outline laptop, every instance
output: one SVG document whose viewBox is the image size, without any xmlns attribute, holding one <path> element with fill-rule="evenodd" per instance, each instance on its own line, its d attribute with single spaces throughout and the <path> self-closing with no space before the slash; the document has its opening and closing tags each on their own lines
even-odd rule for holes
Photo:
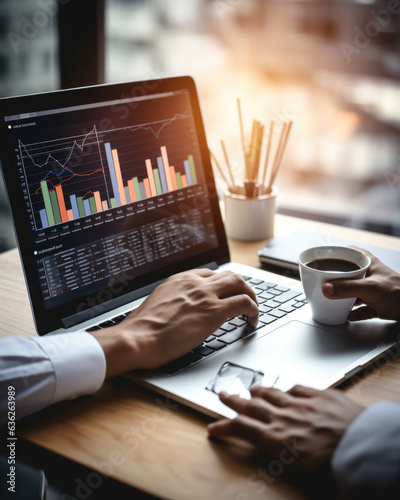
<svg viewBox="0 0 400 500">
<path fill-rule="evenodd" d="M 299 281 L 243 265 L 231 263 L 195 85 L 190 76 L 146 81 L 96 86 L 1 99 L 1 163 L 37 331 L 39 335 L 104 328 L 122 321 L 159 283 L 172 274 L 194 268 L 207 267 L 218 272 L 229 269 L 241 275 L 256 291 L 260 305 L 260 323 L 256 330 L 249 329 L 244 317 L 230 318 L 201 345 L 183 357 L 158 370 L 125 374 L 134 382 L 213 417 L 235 414 L 219 402 L 217 391 L 224 389 L 246 395 L 254 382 L 286 389 L 299 383 L 322 389 L 339 384 L 370 364 L 393 346 L 399 331 L 398 323 L 375 320 L 332 327 L 313 322 Z"/>
</svg>

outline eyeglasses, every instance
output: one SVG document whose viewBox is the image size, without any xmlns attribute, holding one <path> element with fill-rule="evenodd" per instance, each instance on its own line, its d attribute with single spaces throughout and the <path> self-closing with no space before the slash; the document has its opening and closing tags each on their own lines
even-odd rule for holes
<svg viewBox="0 0 400 500">
<path fill-rule="evenodd" d="M 266 375 L 264 372 L 255 370 L 230 362 L 225 362 L 220 368 L 214 379 L 211 380 L 207 386 L 206 389 L 213 392 L 218 395 L 222 390 L 231 394 L 236 394 L 242 397 L 250 398 L 250 390 L 253 385 L 261 385 L 262 381 L 264 386 L 274 387 L 274 386 L 279 378 L 279 374 L 275 372 L 268 372 Z"/>
</svg>

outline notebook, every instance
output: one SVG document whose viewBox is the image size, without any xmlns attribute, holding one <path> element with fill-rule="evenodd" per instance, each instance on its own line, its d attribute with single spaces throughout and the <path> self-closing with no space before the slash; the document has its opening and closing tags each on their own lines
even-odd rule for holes
<svg viewBox="0 0 400 500">
<path fill-rule="evenodd" d="M 303 250 L 316 246 L 331 245 L 347 246 L 354 245 L 367 250 L 377 257 L 389 267 L 400 274 L 400 252 L 396 250 L 390 249 L 342 238 L 334 237 L 330 235 L 305 231 L 293 231 L 295 232 L 283 236 L 271 238 L 264 247 L 258 251 L 260 263 L 269 268 L 278 270 L 282 273 L 292 273 L 296 276 L 299 276 L 297 257 Z"/>
<path fill-rule="evenodd" d="M 256 330 L 249 329 L 243 318 L 230 318 L 200 346 L 176 362 L 160 370 L 128 373 L 126 378 L 211 416 L 232 416 L 233 412 L 219 402 L 217 392 L 222 389 L 248 395 L 248 388 L 255 382 L 287 389 L 298 382 L 322 389 L 336 385 L 362 369 L 390 349 L 399 329 L 396 323 L 382 321 L 327 327 L 312 320 L 298 281 L 231 262 L 220 210 L 195 84 L 189 76 L 156 80 L 105 85 L 1 99 L 1 162 L 36 327 L 39 335 L 105 327 L 119 322 L 147 296 L 165 278 L 180 271 L 206 266 L 218 272 L 229 269 L 242 275 L 257 292 L 260 304 L 260 323 Z"/>
</svg>

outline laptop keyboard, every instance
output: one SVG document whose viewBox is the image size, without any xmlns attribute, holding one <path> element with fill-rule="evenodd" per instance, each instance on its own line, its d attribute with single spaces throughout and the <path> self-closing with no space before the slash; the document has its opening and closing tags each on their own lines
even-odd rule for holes
<svg viewBox="0 0 400 500">
<path fill-rule="evenodd" d="M 305 305 L 306 299 L 302 292 L 284 287 L 272 282 L 269 282 L 243 275 L 241 276 L 252 287 L 256 294 L 259 305 L 259 324 L 255 330 L 247 325 L 246 318 L 242 316 L 230 318 L 214 332 L 201 344 L 191 351 L 180 358 L 158 369 L 164 373 L 169 375 L 173 375 L 238 341 L 248 336 L 266 325 L 268 325 Z M 130 312 L 125 313 L 86 329 L 89 332 L 108 327 L 113 326 L 123 321 Z"/>
<path fill-rule="evenodd" d="M 302 292 L 283 287 L 275 283 L 265 281 L 242 275 L 243 279 L 248 282 L 255 292 L 259 303 L 259 323 L 256 329 L 251 328 L 247 324 L 245 317 L 241 316 L 229 319 L 214 332 L 200 345 L 182 357 L 158 369 L 167 375 L 173 375 L 238 341 L 245 338 L 266 325 L 268 325 L 305 305 L 306 299 Z"/>
</svg>

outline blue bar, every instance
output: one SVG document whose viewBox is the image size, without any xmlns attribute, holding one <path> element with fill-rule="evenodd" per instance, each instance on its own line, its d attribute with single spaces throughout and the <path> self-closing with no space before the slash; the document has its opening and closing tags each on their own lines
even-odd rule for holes
<svg viewBox="0 0 400 500">
<path fill-rule="evenodd" d="M 90 203 L 88 199 L 84 199 L 83 202 L 86 216 L 92 215 L 91 209 L 90 207 Z"/>
<path fill-rule="evenodd" d="M 157 160 L 160 178 L 161 186 L 163 194 L 168 192 L 166 181 L 164 166 L 163 164 L 162 157 L 157 157 Z"/>
<path fill-rule="evenodd" d="M 187 160 L 185 160 L 184 163 L 185 172 L 187 180 L 188 187 L 189 186 L 193 184 L 192 177 L 190 169 L 189 161 Z"/>
<path fill-rule="evenodd" d="M 139 187 L 141 195 L 141 199 L 143 200 L 146 199 L 147 195 L 146 197 L 146 192 L 145 190 L 143 181 L 139 182 Z"/>
<path fill-rule="evenodd" d="M 129 191 L 129 187 L 127 186 L 125 186 L 124 189 L 126 201 L 127 204 L 131 203 L 130 193 Z"/>
<path fill-rule="evenodd" d="M 47 217 L 46 210 L 45 209 L 41 209 L 39 212 L 41 220 L 42 226 L 42 228 L 47 228 L 49 226 Z"/>
<path fill-rule="evenodd" d="M 78 219 L 80 216 L 77 204 L 76 195 L 70 195 L 70 200 L 71 206 L 73 213 L 74 219 Z"/>
<path fill-rule="evenodd" d="M 113 190 L 114 195 L 117 207 L 121 206 L 121 201 L 118 186 L 112 154 L 110 143 L 105 143 L 104 145 L 106 153 L 107 159 Z"/>
</svg>

